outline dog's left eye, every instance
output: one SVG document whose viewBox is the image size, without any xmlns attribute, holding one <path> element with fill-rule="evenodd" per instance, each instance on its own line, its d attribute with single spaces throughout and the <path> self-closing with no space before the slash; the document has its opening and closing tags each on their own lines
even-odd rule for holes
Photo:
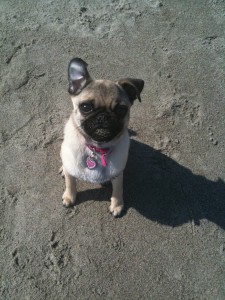
<svg viewBox="0 0 225 300">
<path fill-rule="evenodd" d="M 83 113 L 89 113 L 93 111 L 94 110 L 94 106 L 92 102 L 83 102 L 85 103 L 81 103 L 79 106 L 80 111 Z"/>
<path fill-rule="evenodd" d="M 117 105 L 114 110 L 115 113 L 120 116 L 123 117 L 125 116 L 128 110 L 128 108 L 124 105 Z"/>
</svg>

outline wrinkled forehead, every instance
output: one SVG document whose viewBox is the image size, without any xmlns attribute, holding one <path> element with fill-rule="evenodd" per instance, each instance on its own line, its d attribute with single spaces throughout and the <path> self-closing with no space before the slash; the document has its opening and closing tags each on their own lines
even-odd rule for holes
<svg viewBox="0 0 225 300">
<path fill-rule="evenodd" d="M 130 103 L 126 94 L 120 86 L 113 82 L 108 80 L 95 80 L 88 84 L 77 97 L 76 101 L 80 102 L 79 103 L 87 101 L 93 101 L 95 106 L 97 107 L 101 107 L 102 106 L 111 108 L 115 107 L 115 105 L 119 104 L 123 104 L 130 107 Z"/>
</svg>

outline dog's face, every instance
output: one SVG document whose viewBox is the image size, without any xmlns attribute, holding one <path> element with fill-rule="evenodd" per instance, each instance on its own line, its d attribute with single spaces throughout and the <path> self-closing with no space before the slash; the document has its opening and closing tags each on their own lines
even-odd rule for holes
<svg viewBox="0 0 225 300">
<path fill-rule="evenodd" d="M 118 138 L 128 126 L 130 108 L 136 98 L 140 99 L 140 94 L 143 88 L 144 84 L 143 80 L 137 79 L 120 79 L 117 83 L 107 80 L 92 80 L 87 70 L 87 65 L 83 60 L 76 58 L 69 63 L 68 73 L 69 81 L 69 93 L 71 94 L 75 115 L 74 120 L 81 133 L 86 137 L 98 143 L 107 143 Z"/>
<path fill-rule="evenodd" d="M 76 123 L 86 136 L 99 143 L 106 143 L 119 136 L 127 125 L 129 117 L 129 110 L 131 105 L 126 95 L 122 89 L 113 82 L 104 80 L 95 81 L 93 80 L 76 96 L 72 98 L 74 107 Z"/>
</svg>

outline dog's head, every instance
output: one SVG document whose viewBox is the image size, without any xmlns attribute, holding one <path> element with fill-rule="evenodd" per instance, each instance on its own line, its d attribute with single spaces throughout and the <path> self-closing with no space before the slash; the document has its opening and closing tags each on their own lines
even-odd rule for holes
<svg viewBox="0 0 225 300">
<path fill-rule="evenodd" d="M 87 63 L 79 58 L 75 58 L 70 61 L 68 69 L 69 88 L 74 108 L 75 115 L 74 120 L 77 126 L 84 136 L 98 143 L 107 143 L 119 137 L 128 125 L 130 108 L 136 98 L 141 102 L 140 94 L 144 86 L 144 81 L 140 79 L 133 79 L 129 78 L 121 79 L 115 83 L 108 80 L 94 80 L 91 78 L 87 69 Z"/>
</svg>

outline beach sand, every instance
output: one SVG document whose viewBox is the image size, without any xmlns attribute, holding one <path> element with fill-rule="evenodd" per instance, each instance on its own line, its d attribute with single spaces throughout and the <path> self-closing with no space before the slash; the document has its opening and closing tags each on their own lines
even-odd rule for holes
<svg viewBox="0 0 225 300">
<path fill-rule="evenodd" d="M 182 0 L 77 1 L 67 0 L 31 1 L 1 0 L 0 5 L 0 79 L 0 244 L 0 298 L 6 300 L 61 299 L 164 299 L 204 299 L 225 300 L 225 162 L 225 2 L 221 0 Z M 125 176 L 124 189 L 125 211 L 121 218 L 114 219 L 108 212 L 111 189 L 82 182 L 78 183 L 79 192 L 76 207 L 67 209 L 62 206 L 62 197 L 64 182 L 57 173 L 61 165 L 60 154 L 64 125 L 72 109 L 72 104 L 68 93 L 67 72 L 68 61 L 74 57 L 80 57 L 88 63 L 92 78 L 116 80 L 125 77 L 142 78 L 145 82 L 141 104 L 137 100 L 132 108 L 130 123 L 131 145 Z"/>
</svg>

